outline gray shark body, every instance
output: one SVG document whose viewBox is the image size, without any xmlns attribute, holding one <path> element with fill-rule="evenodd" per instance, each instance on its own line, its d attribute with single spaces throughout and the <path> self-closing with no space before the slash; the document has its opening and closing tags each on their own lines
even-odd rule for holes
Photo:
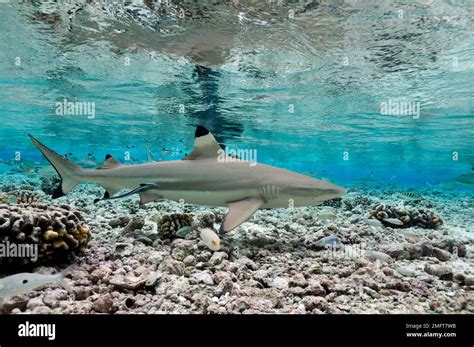
<svg viewBox="0 0 474 347">
<path fill-rule="evenodd" d="M 108 154 L 103 165 L 97 169 L 85 169 L 71 162 L 45 146 L 32 137 L 33 142 L 42 152 L 62 178 L 62 182 L 52 197 L 58 197 L 67 193 L 76 185 L 83 182 L 92 182 L 102 185 L 106 190 L 105 199 L 112 198 L 118 191 L 126 189 L 139 194 L 141 203 L 162 199 L 167 199 L 194 204 L 214 206 L 229 206 L 229 212 L 221 226 L 221 232 L 230 231 L 245 221 L 257 210 L 263 208 L 281 208 L 317 205 L 326 200 L 340 196 L 346 193 L 344 189 L 330 183 L 276 167 L 246 161 L 221 155 L 223 151 L 211 133 L 199 125 L 195 135 L 195 146 L 192 152 L 182 160 L 134 165 L 122 165 Z"/>
</svg>

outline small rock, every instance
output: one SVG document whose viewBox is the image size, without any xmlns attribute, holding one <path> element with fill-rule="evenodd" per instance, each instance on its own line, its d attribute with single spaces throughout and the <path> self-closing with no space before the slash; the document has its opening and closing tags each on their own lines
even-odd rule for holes
<svg viewBox="0 0 474 347">
<path fill-rule="evenodd" d="M 73 285 L 72 290 L 75 300 L 79 300 L 78 301 L 87 299 L 90 295 L 91 295 L 92 291 L 91 287 L 85 286 L 74 286 Z"/>
<path fill-rule="evenodd" d="M 322 272 L 322 268 L 321 264 L 317 263 L 313 263 L 315 264 L 311 264 L 308 269 L 308 273 L 313 274 L 321 274 Z"/>
<path fill-rule="evenodd" d="M 162 262 L 163 260 L 163 256 L 160 252 L 154 251 L 152 252 L 150 252 L 147 257 L 147 263 L 151 264 L 156 265 Z"/>
<path fill-rule="evenodd" d="M 210 264 L 214 266 L 221 264 L 223 261 L 224 260 L 228 258 L 228 254 L 224 252 L 215 252 L 212 256 L 209 261 Z"/>
<path fill-rule="evenodd" d="M 304 290 L 304 294 L 306 295 L 321 296 L 325 296 L 326 294 L 326 292 L 323 286 L 317 281 L 310 281 L 309 280 L 308 285 Z"/>
<path fill-rule="evenodd" d="M 102 295 L 93 303 L 92 308 L 95 311 L 101 313 L 110 313 L 111 309 L 113 305 L 113 301 L 111 295 L 107 293 L 107 294 Z"/>
<path fill-rule="evenodd" d="M 196 263 L 196 259 L 193 255 L 190 255 L 186 256 L 183 260 L 183 262 L 186 267 L 191 266 L 192 266 Z"/>
<path fill-rule="evenodd" d="M 269 281 L 270 276 L 270 272 L 267 270 L 260 269 L 262 270 L 258 270 L 253 273 L 253 279 L 261 283 L 266 285 Z"/>
<path fill-rule="evenodd" d="M 167 258 L 160 264 L 159 269 L 163 272 L 168 272 L 175 275 L 182 276 L 184 273 L 185 268 L 185 264 L 182 262 L 171 258 Z"/>
<path fill-rule="evenodd" d="M 291 294 L 295 295 L 293 296 L 297 296 L 301 297 L 305 295 L 305 290 L 303 288 L 299 287 L 291 287 L 289 290 Z"/>
<path fill-rule="evenodd" d="M 411 287 L 410 283 L 396 279 L 394 280 L 392 280 L 386 284 L 387 289 L 393 289 L 398 291 L 407 292 L 411 291 Z"/>
<path fill-rule="evenodd" d="M 403 244 L 397 243 L 391 243 L 387 244 L 384 244 L 380 246 L 379 251 L 387 254 L 391 257 L 395 259 L 404 259 L 409 257 L 409 253 L 405 250 L 405 246 Z"/>
<path fill-rule="evenodd" d="M 436 248 L 433 248 L 433 255 L 438 259 L 442 261 L 446 261 L 450 260 L 451 256 L 451 253 L 445 250 L 438 248 L 434 247 Z"/>
<path fill-rule="evenodd" d="M 212 255 L 209 251 L 204 251 L 202 252 L 196 256 L 196 261 L 199 262 L 208 262 Z"/>
<path fill-rule="evenodd" d="M 91 274 L 91 276 L 92 280 L 96 282 L 103 279 L 105 277 L 109 275 L 112 271 L 110 268 L 103 266 L 101 266 L 93 271 Z"/>
<path fill-rule="evenodd" d="M 151 271 L 153 272 L 150 272 L 147 279 L 145 283 L 145 285 L 151 287 L 149 286 L 154 286 L 157 281 L 159 277 L 158 273 L 155 271 Z"/>
<path fill-rule="evenodd" d="M 21 311 L 25 310 L 27 305 L 30 299 L 23 295 L 20 296 L 14 296 L 6 298 L 0 308 L 4 313 L 10 313 L 12 310 L 17 309 L 21 310 Z"/>
<path fill-rule="evenodd" d="M 208 273 L 203 271 L 195 273 L 194 272 L 191 276 L 192 280 L 193 278 L 195 282 L 199 284 L 200 283 L 211 286 L 215 284 L 214 283 L 212 276 Z"/>
<path fill-rule="evenodd" d="M 415 260 L 420 258 L 423 257 L 423 250 L 421 246 L 422 245 L 417 244 L 415 245 L 410 245 L 408 249 L 409 254 L 409 258 L 412 260 Z"/>
<path fill-rule="evenodd" d="M 422 255 L 425 256 L 432 256 L 433 254 L 433 248 L 432 244 L 428 242 L 425 242 L 421 244 Z"/>
<path fill-rule="evenodd" d="M 145 220 L 143 216 L 135 215 L 127 224 L 122 231 L 124 234 L 132 232 L 136 230 L 141 230 L 145 224 Z"/>
<path fill-rule="evenodd" d="M 305 279 L 304 275 L 300 274 L 297 274 L 291 278 L 289 282 L 289 286 L 292 287 L 301 287 L 303 288 L 307 286 L 308 284 L 307 280 Z"/>
<path fill-rule="evenodd" d="M 26 306 L 26 308 L 31 310 L 35 308 L 36 307 L 40 306 L 44 306 L 44 303 L 41 297 L 36 297 L 29 300 Z"/>
<path fill-rule="evenodd" d="M 443 280 L 452 280 L 453 278 L 453 272 L 451 268 L 447 266 L 443 265 L 427 264 L 424 269 L 426 273 L 430 274 L 439 278 Z"/>
<path fill-rule="evenodd" d="M 326 300 L 322 297 L 318 296 L 314 296 L 308 295 L 310 296 L 305 296 L 302 300 L 302 302 L 307 312 L 308 311 L 312 311 L 315 309 L 321 310 L 322 311 L 326 311 L 328 304 Z"/>
<path fill-rule="evenodd" d="M 393 260 L 392 259 L 388 254 L 382 252 L 372 251 L 366 251 L 365 253 L 365 257 L 370 260 L 373 261 L 379 260 L 381 263 L 389 263 Z"/>
<path fill-rule="evenodd" d="M 469 286 L 474 286 L 474 276 L 465 276 L 464 279 L 464 285 Z"/>
<path fill-rule="evenodd" d="M 381 222 L 376 219 L 368 219 L 367 221 L 366 219 L 366 224 L 372 227 L 381 227 L 384 225 Z"/>
<path fill-rule="evenodd" d="M 51 312 L 51 308 L 47 306 L 37 306 L 32 309 L 32 314 L 37 314 L 41 315 L 46 314 L 50 314 Z"/>
<path fill-rule="evenodd" d="M 250 259 L 244 256 L 243 256 L 239 258 L 238 258 L 236 262 L 239 264 L 243 265 L 252 270 L 257 270 L 258 268 L 256 264 Z"/>
<path fill-rule="evenodd" d="M 232 281 L 232 275 L 230 272 L 222 271 L 216 271 L 214 275 L 214 279 L 216 283 L 220 283 L 222 281 L 226 279 L 231 279 Z"/>
<path fill-rule="evenodd" d="M 289 285 L 288 281 L 286 278 L 280 277 L 276 277 L 270 282 L 270 286 L 277 289 L 281 290 L 288 289 Z"/>
<path fill-rule="evenodd" d="M 56 289 L 54 290 L 49 290 L 45 292 L 43 299 L 43 301 L 45 305 L 50 307 L 51 308 L 55 308 L 59 306 L 59 302 L 63 300 L 66 300 L 68 296 L 68 292 L 66 290 L 62 289 Z"/>
<path fill-rule="evenodd" d="M 138 290 L 140 287 L 144 286 L 147 280 L 144 276 L 140 277 L 136 277 L 132 275 L 123 276 L 119 275 L 114 275 L 108 280 L 109 284 L 122 289 L 133 290 Z"/>
<path fill-rule="evenodd" d="M 214 292 L 215 295 L 217 296 L 221 296 L 227 293 L 232 294 L 233 288 L 233 283 L 231 279 L 230 278 L 226 278 L 221 281 L 220 282 Z"/>
<path fill-rule="evenodd" d="M 127 225 L 130 222 L 131 218 L 130 216 L 125 215 L 121 215 L 116 218 L 112 219 L 109 221 L 109 225 L 113 228 L 119 227 L 123 227 Z"/>
<path fill-rule="evenodd" d="M 402 266 L 397 268 L 396 267 L 396 271 L 402 275 L 403 276 L 408 277 L 412 277 L 416 276 L 416 272 L 414 269 L 407 267 Z"/>
</svg>

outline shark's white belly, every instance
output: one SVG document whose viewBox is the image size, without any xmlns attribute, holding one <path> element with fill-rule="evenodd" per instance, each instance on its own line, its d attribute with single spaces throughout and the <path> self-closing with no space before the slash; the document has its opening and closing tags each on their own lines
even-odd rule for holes
<svg viewBox="0 0 474 347">
<path fill-rule="evenodd" d="M 254 189 L 249 189 L 247 190 L 237 190 L 215 191 L 202 191 L 190 190 L 186 191 L 182 190 L 157 190 L 156 192 L 165 199 L 186 203 L 202 205 L 225 207 L 228 202 L 241 200 L 248 197 L 254 196 L 259 193 Z"/>
<path fill-rule="evenodd" d="M 314 205 L 317 204 L 313 201 L 303 199 L 283 193 L 278 193 L 270 196 L 262 193 L 262 189 L 250 189 L 238 190 L 212 191 L 188 191 L 168 190 L 170 191 L 157 190 L 156 192 L 165 199 L 185 203 L 212 206 L 218 206 L 225 207 L 230 202 L 238 201 L 250 197 L 259 197 L 266 202 L 261 208 L 284 208 Z"/>
</svg>

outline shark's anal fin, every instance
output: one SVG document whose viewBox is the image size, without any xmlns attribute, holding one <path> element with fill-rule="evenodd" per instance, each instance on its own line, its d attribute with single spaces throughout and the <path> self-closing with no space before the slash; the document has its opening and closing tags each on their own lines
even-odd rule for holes
<svg viewBox="0 0 474 347">
<path fill-rule="evenodd" d="M 237 227 L 244 222 L 254 214 L 264 203 L 263 199 L 252 197 L 228 203 L 229 210 L 218 232 L 221 234 L 228 232 Z"/>
<path fill-rule="evenodd" d="M 198 125 L 195 132 L 195 138 L 194 147 L 192 151 L 188 155 L 183 158 L 183 160 L 195 160 L 207 158 L 217 158 L 223 151 L 222 147 L 218 143 L 215 138 L 204 126 Z"/>
</svg>

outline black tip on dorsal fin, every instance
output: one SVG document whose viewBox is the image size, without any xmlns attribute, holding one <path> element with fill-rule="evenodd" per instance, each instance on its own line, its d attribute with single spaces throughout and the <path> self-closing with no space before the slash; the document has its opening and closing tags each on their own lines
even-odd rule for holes
<svg viewBox="0 0 474 347">
<path fill-rule="evenodd" d="M 204 126 L 198 125 L 195 132 L 195 136 L 196 138 L 204 136 L 210 133 L 209 132 Z"/>
<path fill-rule="evenodd" d="M 107 159 L 112 158 L 112 155 L 108 154 L 106 154 L 105 159 L 105 160 L 109 160 Z"/>
</svg>

